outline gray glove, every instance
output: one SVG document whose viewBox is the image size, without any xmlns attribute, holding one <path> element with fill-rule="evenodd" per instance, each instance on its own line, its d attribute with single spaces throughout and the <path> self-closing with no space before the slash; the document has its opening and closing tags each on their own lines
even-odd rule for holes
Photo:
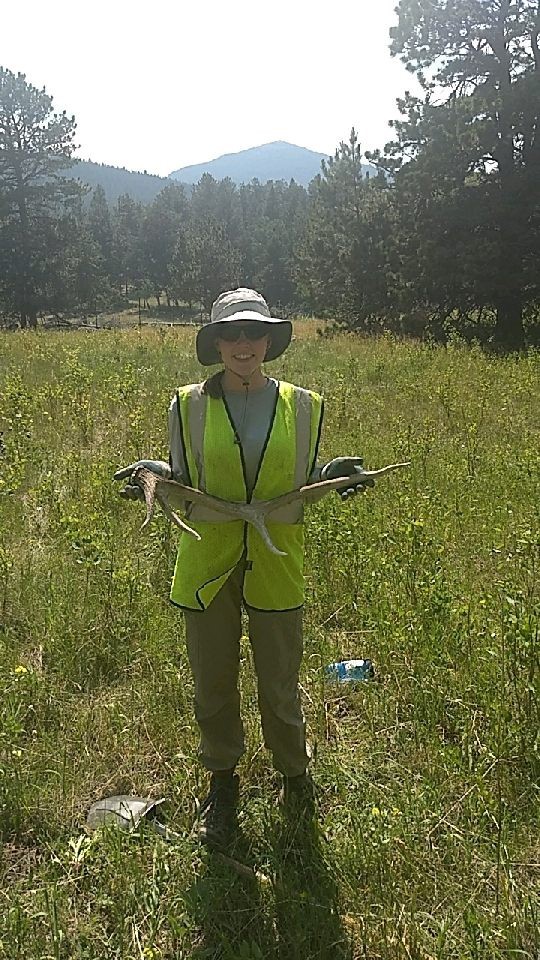
<svg viewBox="0 0 540 960">
<path fill-rule="evenodd" d="M 371 478 L 361 478 L 353 479 L 363 469 L 363 458 L 359 457 L 340 457 L 330 461 L 321 468 L 321 480 L 333 479 L 346 476 L 351 476 L 351 486 L 336 491 L 342 500 L 346 500 L 360 492 L 365 492 L 366 487 L 374 487 L 374 480 Z"/>
<path fill-rule="evenodd" d="M 136 468 L 143 467 L 156 474 L 164 479 L 172 479 L 172 472 L 169 464 L 164 461 L 150 460 L 140 460 L 116 471 L 113 476 L 113 480 L 123 480 L 130 477 Z M 129 483 L 120 491 L 120 495 L 125 499 L 136 500 L 144 500 L 144 495 L 139 485 Z"/>
</svg>

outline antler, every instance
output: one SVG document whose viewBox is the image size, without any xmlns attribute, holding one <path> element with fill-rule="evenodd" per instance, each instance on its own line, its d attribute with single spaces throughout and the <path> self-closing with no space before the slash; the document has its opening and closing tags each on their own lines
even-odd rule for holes
<svg viewBox="0 0 540 960">
<path fill-rule="evenodd" d="M 344 488 L 363 479 L 375 479 L 395 470 L 409 466 L 409 462 L 387 465 L 377 470 L 369 470 L 357 469 L 354 475 L 317 482 L 266 501 L 253 501 L 249 503 L 230 502 L 172 480 L 166 480 L 144 467 L 136 468 L 130 478 L 130 484 L 139 486 L 143 491 L 147 512 L 142 528 L 146 527 L 154 515 L 156 499 L 169 521 L 197 539 L 201 539 L 200 535 L 185 523 L 171 507 L 169 497 L 186 502 L 201 503 L 225 515 L 251 523 L 257 530 L 270 551 L 281 556 L 287 555 L 273 544 L 265 524 L 265 518 L 277 509 L 297 501 L 312 503 L 317 501 L 330 492 Z"/>
</svg>

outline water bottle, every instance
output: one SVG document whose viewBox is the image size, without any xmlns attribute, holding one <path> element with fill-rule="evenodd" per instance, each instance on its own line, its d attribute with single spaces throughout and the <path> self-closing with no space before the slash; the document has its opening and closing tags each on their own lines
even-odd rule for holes
<svg viewBox="0 0 540 960">
<path fill-rule="evenodd" d="M 346 683 L 364 681 L 373 679 L 374 675 L 374 668 L 371 660 L 367 659 L 352 659 L 354 660 L 341 661 L 335 662 L 326 667 L 326 675 L 328 679 Z"/>
</svg>

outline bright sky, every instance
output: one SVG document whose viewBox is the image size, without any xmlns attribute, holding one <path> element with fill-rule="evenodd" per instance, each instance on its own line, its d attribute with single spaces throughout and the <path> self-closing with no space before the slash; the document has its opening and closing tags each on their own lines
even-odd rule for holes
<svg viewBox="0 0 540 960">
<path fill-rule="evenodd" d="M 0 65 L 25 75 L 30 84 L 45 88 L 54 99 L 54 108 L 76 115 L 78 156 L 99 162 L 165 175 L 177 168 L 275 140 L 286 140 L 330 155 L 355 125 L 363 150 L 383 145 L 392 137 L 386 121 L 397 116 L 396 98 L 415 86 L 412 76 L 389 53 L 389 27 L 396 22 L 396 0 L 195 0 L 92 0 L 91 4 L 69 0 L 1 0 Z"/>
</svg>

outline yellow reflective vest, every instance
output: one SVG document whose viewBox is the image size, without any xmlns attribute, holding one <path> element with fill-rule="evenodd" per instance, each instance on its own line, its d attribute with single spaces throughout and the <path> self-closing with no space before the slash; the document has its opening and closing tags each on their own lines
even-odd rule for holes
<svg viewBox="0 0 540 960">
<path fill-rule="evenodd" d="M 272 541 L 286 556 L 271 553 L 256 530 L 244 521 L 231 519 L 204 506 L 192 504 L 186 509 L 190 525 L 202 536 L 200 541 L 181 533 L 170 598 L 174 604 L 189 610 L 206 610 L 243 556 L 246 564 L 243 589 L 244 601 L 252 608 L 268 611 L 280 611 L 294 609 L 302 605 L 304 597 L 303 562 L 303 513 L 301 504 L 295 503 L 272 513 L 267 525 Z M 177 406 L 184 457 L 189 473 L 188 484 L 231 502 L 247 502 L 247 487 L 241 446 L 224 398 L 215 399 L 202 392 L 202 383 L 181 387 L 177 393 Z M 252 496 L 252 500 L 267 500 L 298 488 L 307 482 L 315 466 L 323 416 L 323 403 L 320 395 L 285 382 L 279 382 L 273 414 L 264 446 Z"/>
</svg>

